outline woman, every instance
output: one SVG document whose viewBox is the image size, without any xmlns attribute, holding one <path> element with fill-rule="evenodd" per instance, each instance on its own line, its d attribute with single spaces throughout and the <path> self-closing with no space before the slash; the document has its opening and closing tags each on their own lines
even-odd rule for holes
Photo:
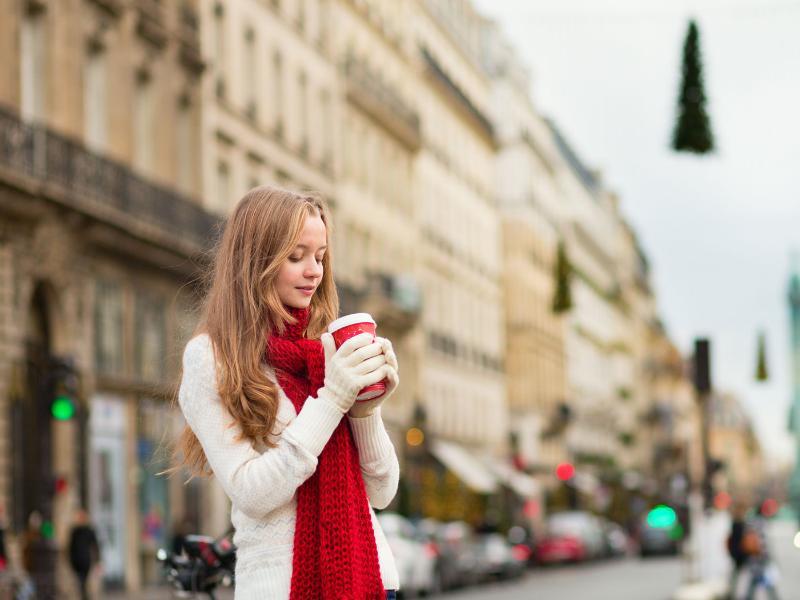
<svg viewBox="0 0 800 600">
<path fill-rule="evenodd" d="M 214 474 L 229 497 L 237 547 L 236 600 L 290 599 L 295 600 L 393 598 L 399 581 L 392 554 L 371 507 L 385 508 L 396 494 L 399 472 L 396 454 L 382 421 L 379 406 L 398 386 L 397 362 L 390 341 L 362 334 L 347 341 L 337 350 L 325 328 L 338 314 L 338 301 L 331 266 L 330 221 L 325 203 L 319 198 L 261 186 L 244 195 L 229 218 L 215 256 L 209 289 L 196 335 L 187 345 L 183 357 L 183 374 L 178 401 L 188 423 L 179 443 L 179 457 L 196 474 Z M 385 379 L 388 392 L 373 401 L 355 403 L 359 389 Z"/>
</svg>

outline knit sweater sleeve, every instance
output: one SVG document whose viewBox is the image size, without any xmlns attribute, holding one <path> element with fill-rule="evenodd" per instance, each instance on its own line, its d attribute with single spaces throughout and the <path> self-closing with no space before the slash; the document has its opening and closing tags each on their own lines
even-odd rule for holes
<svg viewBox="0 0 800 600">
<path fill-rule="evenodd" d="M 200 335 L 189 341 L 183 354 L 183 376 L 179 393 L 179 402 L 187 423 L 200 441 L 211 469 L 234 505 L 251 518 L 258 519 L 290 501 L 298 487 L 312 475 L 317 465 L 317 458 L 341 419 L 341 411 L 332 403 L 323 399 L 308 398 L 299 414 L 284 428 L 275 447 L 260 453 L 247 439 L 239 439 L 241 430 L 223 404 L 217 390 L 216 369 L 212 344 L 207 335 Z"/>
<path fill-rule="evenodd" d="M 370 503 L 374 508 L 382 509 L 389 505 L 397 491 L 399 479 L 399 464 L 395 450 L 381 417 L 380 406 L 371 415 L 361 418 L 350 418 L 349 421 L 358 450 L 362 474 Z"/>
</svg>

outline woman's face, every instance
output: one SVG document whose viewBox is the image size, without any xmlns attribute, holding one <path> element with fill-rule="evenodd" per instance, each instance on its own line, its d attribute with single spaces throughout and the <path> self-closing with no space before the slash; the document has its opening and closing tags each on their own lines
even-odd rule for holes
<svg viewBox="0 0 800 600">
<path fill-rule="evenodd" d="M 288 258 L 281 267 L 277 279 L 277 294 L 284 305 L 295 308 L 305 308 L 309 306 L 313 295 L 322 278 L 323 272 L 322 258 L 327 247 L 326 227 L 320 216 L 316 214 L 307 216 L 302 232 L 297 244 Z"/>
</svg>

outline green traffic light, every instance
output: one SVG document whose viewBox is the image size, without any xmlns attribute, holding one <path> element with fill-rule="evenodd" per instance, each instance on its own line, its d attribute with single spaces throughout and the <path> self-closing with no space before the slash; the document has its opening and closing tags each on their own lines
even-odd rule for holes
<svg viewBox="0 0 800 600">
<path fill-rule="evenodd" d="M 674 510 L 668 506 L 664 505 L 658 505 L 649 512 L 647 516 L 647 523 L 651 528 L 666 529 L 670 528 L 676 523 L 676 514 Z"/>
<path fill-rule="evenodd" d="M 51 413 L 56 420 L 62 421 L 71 419 L 75 413 L 75 406 L 73 401 L 70 397 L 62 395 L 56 398 L 51 405 Z"/>
<path fill-rule="evenodd" d="M 52 539 L 54 535 L 54 527 L 52 521 L 44 521 L 41 525 L 40 531 L 43 538 L 48 539 Z"/>
</svg>

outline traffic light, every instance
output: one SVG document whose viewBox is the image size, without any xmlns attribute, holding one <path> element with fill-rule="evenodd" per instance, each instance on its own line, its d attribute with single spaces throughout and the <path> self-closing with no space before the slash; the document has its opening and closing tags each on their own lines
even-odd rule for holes
<svg viewBox="0 0 800 600">
<path fill-rule="evenodd" d="M 53 379 L 53 391 L 54 395 L 50 407 L 50 411 L 53 418 L 59 421 L 67 421 L 72 419 L 76 413 L 78 401 L 78 392 L 79 384 L 77 372 L 71 359 L 59 358 L 54 358 L 51 365 L 51 375 Z"/>
<path fill-rule="evenodd" d="M 556 475 L 559 480 L 563 481 L 567 481 L 571 479 L 575 473 L 575 468 L 571 463 L 565 462 L 559 464 L 556 468 Z"/>
</svg>

